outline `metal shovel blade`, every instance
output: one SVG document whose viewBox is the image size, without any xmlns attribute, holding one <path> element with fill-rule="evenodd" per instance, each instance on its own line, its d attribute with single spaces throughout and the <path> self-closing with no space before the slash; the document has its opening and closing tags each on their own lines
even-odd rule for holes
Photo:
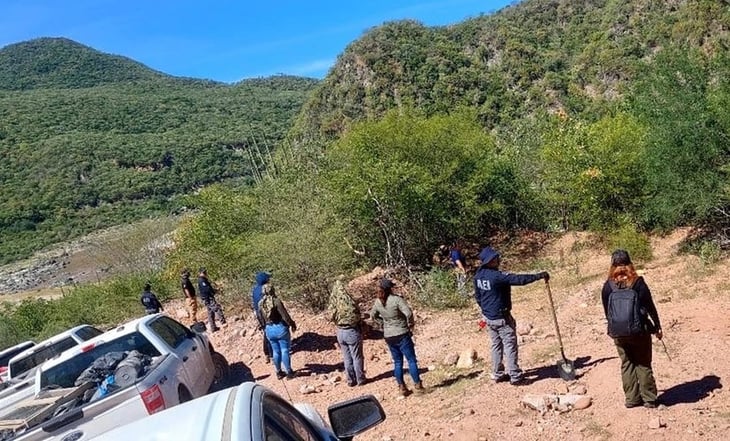
<svg viewBox="0 0 730 441">
<path fill-rule="evenodd" d="M 557 362 L 557 367 L 558 373 L 561 378 L 566 381 L 572 381 L 576 379 L 576 374 L 574 366 L 572 362 L 568 359 L 564 359 Z"/>
</svg>

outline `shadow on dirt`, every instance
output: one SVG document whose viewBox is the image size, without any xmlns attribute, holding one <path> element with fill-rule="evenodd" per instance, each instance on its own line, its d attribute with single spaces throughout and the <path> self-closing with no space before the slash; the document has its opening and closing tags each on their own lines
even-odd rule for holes
<svg viewBox="0 0 730 441">
<path fill-rule="evenodd" d="M 229 365 L 229 376 L 216 388 L 219 390 L 229 387 L 238 385 L 244 382 L 255 381 L 254 377 L 252 373 L 251 369 L 242 362 L 236 362 Z"/>
<path fill-rule="evenodd" d="M 312 332 L 305 332 L 300 335 L 292 339 L 292 352 L 297 351 L 317 352 L 319 351 L 336 349 L 335 345 L 337 341 L 336 336 L 332 335 L 322 335 Z"/>
<path fill-rule="evenodd" d="M 666 389 L 658 398 L 665 406 L 670 406 L 682 403 L 695 403 L 709 396 L 712 391 L 723 388 L 719 376 L 713 375 L 708 375 L 703 378 L 686 382 Z"/>
<path fill-rule="evenodd" d="M 465 380 L 469 380 L 477 378 L 484 371 L 479 370 L 475 371 L 465 374 L 460 374 L 454 377 L 446 378 L 439 383 L 429 386 L 432 388 L 437 388 L 448 387 L 460 381 Z"/>
<path fill-rule="evenodd" d="M 550 364 L 535 368 L 529 369 L 524 372 L 524 377 L 523 384 L 531 384 L 542 379 L 555 378 L 560 378 L 558 364 Z M 573 361 L 573 367 L 577 370 L 596 365 L 609 360 L 616 359 L 616 356 L 596 359 L 591 361 L 591 356 L 585 356 L 583 357 L 579 357 Z M 577 374 L 576 379 L 581 377 L 581 374 Z"/>
<path fill-rule="evenodd" d="M 306 363 L 302 369 L 298 370 L 298 374 L 305 375 L 315 374 L 316 375 L 323 374 L 327 374 L 338 371 L 344 371 L 344 363 L 342 362 L 332 364 Z"/>
<path fill-rule="evenodd" d="M 393 371 L 394 370 L 390 369 L 388 370 L 368 379 L 368 383 L 370 383 L 385 379 L 394 379 Z M 422 375 L 427 372 L 428 372 L 428 368 L 419 368 L 418 370 L 420 375 Z M 404 365 L 404 378 L 410 378 L 408 370 Z"/>
</svg>

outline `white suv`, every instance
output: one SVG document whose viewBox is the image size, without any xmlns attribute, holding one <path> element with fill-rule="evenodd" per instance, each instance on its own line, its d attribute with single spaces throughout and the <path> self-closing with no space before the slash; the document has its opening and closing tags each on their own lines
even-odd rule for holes
<svg viewBox="0 0 730 441">
<path fill-rule="evenodd" d="M 11 358 L 8 363 L 7 375 L 9 380 L 15 379 L 30 378 L 37 368 L 46 361 L 79 344 L 103 333 L 101 330 L 89 325 L 81 325 L 70 329 L 37 344 Z"/>
</svg>

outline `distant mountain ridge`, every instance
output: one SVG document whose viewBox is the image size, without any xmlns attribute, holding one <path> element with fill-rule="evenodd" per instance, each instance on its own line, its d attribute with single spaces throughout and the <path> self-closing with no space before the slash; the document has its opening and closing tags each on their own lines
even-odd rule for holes
<svg viewBox="0 0 730 441">
<path fill-rule="evenodd" d="M 5 46 L 0 51 L 0 158 L 0 180 L 4 189 L 0 194 L 0 262 L 11 261 L 57 241 L 70 239 L 94 230 L 176 210 L 187 204 L 182 198 L 203 186 L 231 179 L 246 184 L 264 164 L 264 157 L 281 142 L 309 94 L 320 82 L 315 79 L 281 75 L 247 80 L 232 85 L 205 80 L 175 77 L 150 69 L 142 64 L 124 57 L 106 54 L 65 38 L 43 38 Z"/>
<path fill-rule="evenodd" d="M 62 88 L 66 89 L 83 88 L 115 83 L 151 80 L 175 77 L 154 70 L 138 62 L 122 56 L 107 54 L 66 38 L 40 38 L 8 45 L 0 49 L 0 90 L 24 90 L 44 88 Z"/>
</svg>

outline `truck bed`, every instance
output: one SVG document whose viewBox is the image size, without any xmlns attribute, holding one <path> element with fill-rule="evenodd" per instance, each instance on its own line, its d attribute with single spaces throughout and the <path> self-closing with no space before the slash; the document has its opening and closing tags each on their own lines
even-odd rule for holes
<svg viewBox="0 0 730 441">
<path fill-rule="evenodd" d="M 49 417 L 62 405 L 81 396 L 88 390 L 95 386 L 92 384 L 85 384 L 76 388 L 54 389 L 43 391 L 36 396 L 22 401 L 18 403 L 12 408 L 0 416 L 0 430 L 9 430 L 14 431 L 35 426 Z"/>
</svg>

